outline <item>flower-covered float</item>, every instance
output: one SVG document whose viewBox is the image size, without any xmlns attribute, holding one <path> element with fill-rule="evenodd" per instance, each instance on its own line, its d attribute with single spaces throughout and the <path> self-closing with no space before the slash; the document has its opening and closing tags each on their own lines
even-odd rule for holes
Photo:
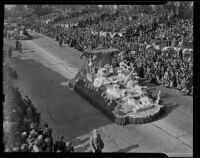
<svg viewBox="0 0 200 158">
<path fill-rule="evenodd" d="M 100 110 L 111 119 L 117 123 L 121 125 L 130 124 L 142 124 L 154 121 L 160 116 L 163 111 L 163 105 L 159 105 L 160 95 L 160 90 L 158 94 L 157 99 L 153 99 L 153 97 L 148 92 L 147 87 L 140 86 L 138 83 L 137 73 L 123 62 L 118 63 L 114 62 L 115 57 L 118 56 L 119 52 L 117 49 L 111 48 L 107 49 L 103 48 L 96 48 L 98 49 L 86 51 L 82 54 L 81 59 L 84 55 L 88 60 L 88 64 L 79 71 L 73 80 L 70 81 L 70 86 L 74 88 L 74 90 L 84 98 L 88 100 L 89 102 Z"/>
</svg>

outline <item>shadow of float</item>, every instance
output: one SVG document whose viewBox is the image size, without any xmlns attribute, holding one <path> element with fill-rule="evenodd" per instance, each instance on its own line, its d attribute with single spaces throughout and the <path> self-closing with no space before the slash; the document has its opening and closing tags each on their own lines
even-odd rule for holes
<svg viewBox="0 0 200 158">
<path fill-rule="evenodd" d="M 165 104 L 164 111 L 162 115 L 157 119 L 157 121 L 162 119 L 166 117 L 175 109 L 179 106 L 179 104 L 167 103 L 169 104 Z"/>
</svg>

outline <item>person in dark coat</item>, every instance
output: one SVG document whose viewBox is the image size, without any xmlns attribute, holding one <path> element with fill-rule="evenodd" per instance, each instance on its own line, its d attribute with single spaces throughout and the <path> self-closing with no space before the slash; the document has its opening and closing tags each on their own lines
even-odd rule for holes
<svg viewBox="0 0 200 158">
<path fill-rule="evenodd" d="M 54 149 L 55 152 L 58 151 L 64 152 L 66 148 L 65 143 L 63 140 L 64 138 L 64 136 L 60 136 L 62 137 L 58 137 L 57 141 L 55 142 Z"/>
<path fill-rule="evenodd" d="M 104 144 L 96 128 L 94 131 L 93 129 L 93 134 L 90 139 L 90 147 L 92 151 L 92 152 L 97 153 L 101 153 L 103 148 L 104 148 Z"/>
<path fill-rule="evenodd" d="M 59 46 L 62 47 L 63 40 L 61 35 L 59 38 Z"/>
<path fill-rule="evenodd" d="M 48 124 L 44 124 L 43 133 L 44 139 L 50 137 L 52 137 L 52 129 L 48 127 Z"/>
<path fill-rule="evenodd" d="M 13 48 L 9 47 L 8 54 L 9 58 L 13 57 L 12 56 L 12 49 Z"/>
<path fill-rule="evenodd" d="M 19 42 L 17 38 L 15 43 L 16 45 L 16 50 L 19 50 Z"/>
<path fill-rule="evenodd" d="M 19 53 L 23 54 L 22 53 L 22 45 L 20 41 L 18 47 L 19 45 Z"/>
<path fill-rule="evenodd" d="M 53 148 L 54 144 L 51 139 L 52 138 L 46 138 L 44 142 L 43 151 L 48 152 L 53 152 Z"/>
<path fill-rule="evenodd" d="M 137 69 L 137 73 L 140 78 L 144 78 L 144 69 L 142 64 L 140 64 Z"/>
<path fill-rule="evenodd" d="M 179 57 L 183 62 L 183 54 L 182 49 L 180 49 L 179 53 Z"/>
</svg>

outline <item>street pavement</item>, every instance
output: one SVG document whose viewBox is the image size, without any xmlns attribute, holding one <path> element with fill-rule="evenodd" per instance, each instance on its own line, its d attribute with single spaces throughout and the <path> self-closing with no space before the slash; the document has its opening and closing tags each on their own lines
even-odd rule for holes
<svg viewBox="0 0 200 158">
<path fill-rule="evenodd" d="M 104 152 L 137 152 L 164 153 L 170 156 L 193 156 L 193 98 L 190 96 L 185 96 L 173 89 L 168 89 L 157 86 L 150 86 L 150 89 L 154 95 L 157 95 L 159 89 L 162 91 L 161 98 L 169 108 L 165 116 L 154 122 L 141 125 L 134 125 L 120 126 L 114 123 L 110 120 L 101 112 L 90 104 L 75 92 L 67 86 L 68 80 L 73 78 L 80 68 L 83 65 L 87 63 L 86 59 L 81 60 L 80 57 L 81 53 L 73 48 L 68 48 L 67 46 L 59 47 L 57 42 L 53 39 L 47 37 L 37 33 L 32 33 L 33 37 L 33 40 L 22 41 L 23 54 L 14 51 L 12 59 L 8 60 L 12 67 L 16 69 L 19 77 L 15 82 L 15 85 L 19 87 L 23 95 L 28 95 L 32 100 L 36 108 L 41 114 L 42 123 L 47 122 L 53 129 L 53 134 L 56 138 L 59 135 L 64 135 L 66 140 L 73 140 L 76 151 L 83 152 L 89 150 L 89 138 L 93 129 L 98 128 L 105 144 Z M 14 46 L 14 41 L 3 41 L 6 43 Z"/>
</svg>

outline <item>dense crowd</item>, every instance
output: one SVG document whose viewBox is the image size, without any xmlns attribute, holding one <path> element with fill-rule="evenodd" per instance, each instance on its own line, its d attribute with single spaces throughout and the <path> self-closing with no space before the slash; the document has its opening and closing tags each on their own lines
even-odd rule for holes
<svg viewBox="0 0 200 158">
<path fill-rule="evenodd" d="M 94 48 L 98 47 L 99 42 L 106 47 L 116 46 L 119 49 L 124 49 L 129 41 L 133 43 L 148 44 L 152 45 L 153 44 L 164 46 L 175 46 L 192 47 L 193 35 L 193 24 L 191 19 L 181 19 L 173 15 L 173 13 L 157 14 L 148 15 L 146 14 L 137 14 L 133 16 L 116 12 L 111 14 L 106 13 L 96 14 L 92 16 L 88 12 L 88 14 L 79 15 L 78 18 L 76 16 L 69 19 L 69 17 L 61 16 L 52 21 L 48 16 L 47 19 L 41 18 L 31 22 L 31 27 L 37 31 L 46 35 L 53 38 L 60 37 L 63 43 L 69 43 L 74 39 L 78 45 L 82 47 L 89 47 Z M 100 36 L 100 32 L 106 32 L 105 36 Z M 123 37 L 119 35 L 123 33 Z M 69 25 L 71 26 L 69 30 Z"/>
<path fill-rule="evenodd" d="M 165 87 L 171 88 L 175 88 L 185 94 L 189 94 L 192 95 L 193 93 L 193 67 L 192 62 L 190 57 L 182 57 L 184 56 L 182 50 L 178 52 L 177 52 L 171 48 L 163 51 L 157 50 L 153 48 L 150 48 L 145 51 L 145 54 L 132 52 L 124 54 L 122 54 L 117 58 L 118 62 L 122 61 L 135 68 L 140 78 L 149 81 L 151 81 Z"/>
<path fill-rule="evenodd" d="M 40 19 L 32 20 L 31 28 L 38 32 L 42 33 L 57 40 L 60 46 L 65 45 L 76 48 L 81 51 L 88 49 L 95 49 L 100 45 L 106 48 L 113 47 L 121 51 L 121 56 L 116 58 L 118 62 L 122 60 L 128 64 L 134 66 L 137 70 L 140 77 L 150 81 L 153 81 L 163 86 L 172 88 L 173 87 L 187 94 L 192 94 L 193 92 L 192 80 L 193 76 L 192 52 L 187 50 L 185 52 L 184 48 L 192 48 L 193 36 L 193 24 L 192 19 L 182 19 L 174 15 L 173 12 L 156 13 L 148 15 L 146 14 L 137 14 L 130 16 L 124 13 L 114 12 L 115 13 L 101 12 L 97 11 L 92 13 L 84 12 L 79 11 L 79 12 L 67 15 L 64 14 L 59 16 L 55 14 L 52 16 L 47 16 Z M 69 29 L 70 21 L 74 24 Z M 158 49 L 154 49 L 155 45 L 159 47 Z M 162 49 L 165 47 L 171 47 L 164 50 Z M 178 47 L 178 49 L 173 49 L 174 47 Z M 66 26 L 61 24 L 67 24 L 67 29 Z M 54 19 L 49 21 L 48 19 Z"/>
</svg>

